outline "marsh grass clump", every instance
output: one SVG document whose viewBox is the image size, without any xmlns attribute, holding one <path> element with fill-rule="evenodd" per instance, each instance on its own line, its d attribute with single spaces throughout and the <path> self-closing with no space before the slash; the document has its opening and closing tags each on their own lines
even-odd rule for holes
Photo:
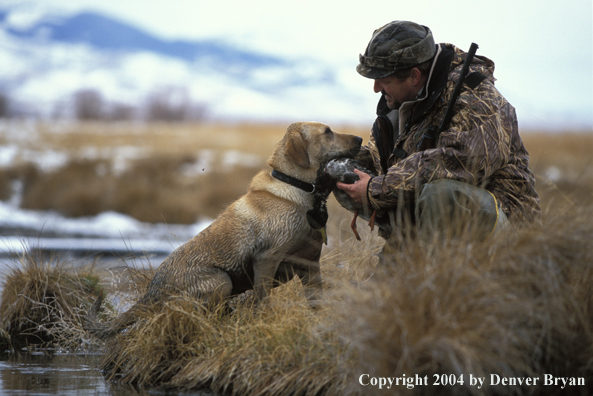
<svg viewBox="0 0 593 396">
<path fill-rule="evenodd" d="M 13 346 L 22 345 L 55 346 L 73 349 L 81 346 L 85 334 L 82 328 L 82 319 L 90 305 L 102 289 L 98 277 L 91 271 L 77 271 L 68 267 L 66 263 L 54 258 L 49 259 L 33 254 L 24 254 L 5 277 L 0 304 L 0 328 L 9 336 Z"/>
<path fill-rule="evenodd" d="M 238 303 L 234 312 L 228 315 L 223 306 L 206 307 L 194 299 L 174 297 L 156 307 L 149 308 L 141 314 L 141 319 L 132 327 L 107 343 L 107 353 L 101 367 L 108 378 L 143 388 L 157 387 L 163 389 L 171 388 L 188 390 L 209 389 L 215 392 L 235 395 L 342 394 L 345 385 L 336 361 L 342 356 L 343 348 L 332 341 L 332 334 L 316 332 L 321 323 L 324 307 L 317 312 L 310 310 L 298 283 L 292 282 L 276 290 L 263 305 L 254 307 L 250 299 Z"/>
<path fill-rule="evenodd" d="M 377 275 L 371 281 L 355 290 L 347 285 L 340 289 L 341 300 L 336 307 L 345 338 L 356 353 L 357 362 L 352 368 L 354 373 L 366 373 L 376 377 L 428 376 L 429 385 L 433 383 L 435 374 L 464 376 L 465 386 L 417 386 L 409 393 L 414 395 L 461 394 L 554 394 L 555 389 L 544 387 L 540 379 L 539 387 L 504 386 L 486 386 L 479 390 L 469 385 L 469 375 L 488 377 L 494 373 L 502 377 L 540 377 L 546 373 L 559 377 L 587 377 L 590 390 L 593 370 L 593 253 L 589 247 L 593 235 L 593 214 L 590 208 L 573 208 L 571 212 L 545 216 L 542 226 L 519 230 L 488 244 L 475 244 L 468 239 L 420 241 L 404 244 L 389 266 L 377 269 Z M 363 388 L 355 381 L 350 381 L 351 391 L 355 393 Z M 364 393 L 381 392 L 376 388 L 366 386 Z M 586 389 L 576 389 L 577 394 L 589 394 Z"/>
</svg>

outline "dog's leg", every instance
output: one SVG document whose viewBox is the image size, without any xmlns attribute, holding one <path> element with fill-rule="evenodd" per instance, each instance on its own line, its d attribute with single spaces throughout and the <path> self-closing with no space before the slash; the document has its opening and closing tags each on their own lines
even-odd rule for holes
<svg viewBox="0 0 593 396">
<path fill-rule="evenodd" d="M 321 246 L 318 241 L 310 244 L 310 250 L 313 255 L 308 257 L 299 273 L 300 278 L 304 288 L 305 295 L 311 307 L 316 309 L 323 296 L 322 278 L 320 268 Z"/>
<path fill-rule="evenodd" d="M 322 248 L 322 241 L 318 238 L 312 239 L 300 246 L 299 250 L 285 257 L 278 268 L 276 276 L 277 280 L 281 280 L 283 274 L 290 274 L 290 276 L 284 276 L 285 279 L 290 279 L 297 274 L 303 286 L 305 295 L 312 307 L 316 307 L 323 296 L 323 290 L 319 259 L 320 260 Z"/>
<path fill-rule="evenodd" d="M 268 296 L 273 284 L 274 277 L 281 260 L 275 255 L 267 255 L 269 256 L 257 258 L 253 263 L 254 273 L 254 294 L 257 302 L 261 301 Z"/>
<path fill-rule="evenodd" d="M 315 308 L 323 296 L 322 279 L 320 270 L 319 261 L 311 261 L 308 267 L 308 271 L 302 273 L 300 276 L 304 289 L 305 295 L 311 307 Z"/>
<path fill-rule="evenodd" d="M 207 268 L 203 268 L 195 272 L 194 276 L 187 276 L 185 279 L 186 281 L 184 286 L 189 294 L 207 302 L 215 304 L 224 302 L 230 295 L 232 290 L 232 282 L 228 274 L 221 269 L 214 267 Z"/>
</svg>

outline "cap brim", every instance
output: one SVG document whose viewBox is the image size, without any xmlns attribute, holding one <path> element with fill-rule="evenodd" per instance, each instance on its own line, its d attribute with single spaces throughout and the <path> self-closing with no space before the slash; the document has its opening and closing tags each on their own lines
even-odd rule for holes
<svg viewBox="0 0 593 396">
<path fill-rule="evenodd" d="M 384 78 L 389 76 L 395 72 L 395 70 L 391 70 L 376 68 L 365 66 L 363 64 L 359 63 L 356 68 L 357 72 L 364 77 L 372 79 L 379 79 Z"/>
</svg>

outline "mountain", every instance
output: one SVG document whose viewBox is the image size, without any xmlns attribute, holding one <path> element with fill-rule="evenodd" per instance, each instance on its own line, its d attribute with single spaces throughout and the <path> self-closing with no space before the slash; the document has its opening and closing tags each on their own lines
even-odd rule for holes
<svg viewBox="0 0 593 396">
<path fill-rule="evenodd" d="M 275 65 L 282 65 L 286 61 L 273 56 L 239 50 L 227 44 L 209 40 L 194 42 L 180 40 L 176 41 L 169 41 L 161 39 L 130 25 L 105 16 L 90 12 L 85 12 L 59 20 L 42 20 L 29 27 L 22 29 L 9 26 L 5 31 L 12 36 L 27 40 L 33 40 L 41 38 L 49 41 L 74 44 L 86 44 L 98 50 L 105 51 L 118 51 L 131 52 L 146 51 L 165 56 L 177 58 L 187 61 L 194 61 L 200 58 L 209 58 L 219 62 L 241 64 L 250 67 L 255 67 Z M 9 11 L 0 12 L 0 22 L 5 22 L 9 15 Z"/>
<path fill-rule="evenodd" d="M 13 13 L 24 12 L 22 8 L 0 8 L 0 117 L 4 114 L 41 117 L 75 117 L 79 112 L 80 98 L 85 97 L 102 107 L 96 114 L 133 114 L 134 118 L 147 117 L 151 101 L 160 101 L 159 106 L 183 106 L 205 110 L 197 112 L 213 119 L 299 120 L 340 121 L 349 122 L 360 114 L 361 99 L 355 88 L 337 78 L 341 65 L 331 65 L 317 59 L 305 58 L 287 58 L 235 45 L 227 39 L 207 40 L 167 40 L 122 21 L 94 12 L 85 12 L 73 15 L 47 14 L 30 19 L 28 23 L 14 24 Z M 369 103 L 369 109 L 373 109 L 375 104 Z M 82 92 L 88 96 L 76 95 Z"/>
</svg>

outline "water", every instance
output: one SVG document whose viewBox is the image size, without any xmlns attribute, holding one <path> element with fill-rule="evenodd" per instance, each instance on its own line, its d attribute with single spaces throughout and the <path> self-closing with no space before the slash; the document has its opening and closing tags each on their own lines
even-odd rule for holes
<svg viewBox="0 0 593 396">
<path fill-rule="evenodd" d="M 42 352 L 30 353 L 23 352 L 10 354 L 0 355 L 0 394 L 5 395 L 129 395 L 140 395 L 148 394 L 107 382 L 98 369 L 101 356 L 95 355 L 84 355 L 68 354 L 48 355 Z"/>
<path fill-rule="evenodd" d="M 68 396 L 73 395 L 87 395 L 110 396 L 138 395 L 139 396 L 161 394 L 174 395 L 217 396 L 207 392 L 184 392 L 144 391 L 106 381 L 98 369 L 102 356 L 98 355 L 60 354 L 51 355 L 41 352 L 23 352 L 10 354 L 0 354 L 0 395 L 4 396 L 31 395 L 39 396 L 52 395 Z"/>
<path fill-rule="evenodd" d="M 151 267 L 156 268 L 172 250 L 208 226 L 212 220 L 204 219 L 190 225 L 178 225 L 143 223 L 123 214 L 109 212 L 90 217 L 76 218 L 67 218 L 53 211 L 39 211 L 20 209 L 22 186 L 17 183 L 13 186 L 15 191 L 10 201 L 0 201 L 0 296 L 6 274 L 19 265 L 19 260 L 15 257 L 27 252 L 50 261 L 70 264 L 74 267 L 94 263 L 95 270 L 116 268 L 128 265 L 138 268 Z M 140 395 L 147 394 L 106 381 L 98 369 L 101 355 L 58 354 L 18 352 L 7 354 L 0 350 L 0 395 Z M 199 392 L 194 395 L 211 395 Z M 158 393 L 151 390 L 150 394 Z"/>
<path fill-rule="evenodd" d="M 53 351 L 28 352 L 22 351 L 8 353 L 0 350 L 0 396 L 11 395 L 36 395 L 40 396 L 51 395 L 108 395 L 112 396 L 129 395 L 166 394 L 155 390 L 141 391 L 106 380 L 98 368 L 103 356 L 96 354 L 55 353 Z M 113 268 L 123 266 L 128 260 L 121 258 L 127 254 L 140 254 L 140 251 L 131 251 L 128 245 L 122 244 L 120 240 L 47 238 L 40 241 L 37 246 L 45 247 L 48 254 L 51 252 L 59 254 L 63 259 L 72 262 L 74 266 L 89 262 L 89 257 L 96 256 L 91 262 L 95 261 L 95 267 Z M 132 260 L 136 265 L 157 267 L 168 254 L 167 245 L 161 244 L 159 249 L 143 250 L 141 260 Z M 20 264 L 0 249 L 0 294 L 5 276 L 12 268 Z M 181 394 L 186 395 L 215 396 L 211 393 L 200 392 L 186 393 L 179 393 L 168 391 L 167 395 Z M 3 237 L 4 243 L 11 241 L 10 237 Z M 16 247 L 11 252 L 21 253 Z M 18 240 L 12 246 L 19 247 Z M 135 241 L 134 245 L 143 246 Z"/>
</svg>

